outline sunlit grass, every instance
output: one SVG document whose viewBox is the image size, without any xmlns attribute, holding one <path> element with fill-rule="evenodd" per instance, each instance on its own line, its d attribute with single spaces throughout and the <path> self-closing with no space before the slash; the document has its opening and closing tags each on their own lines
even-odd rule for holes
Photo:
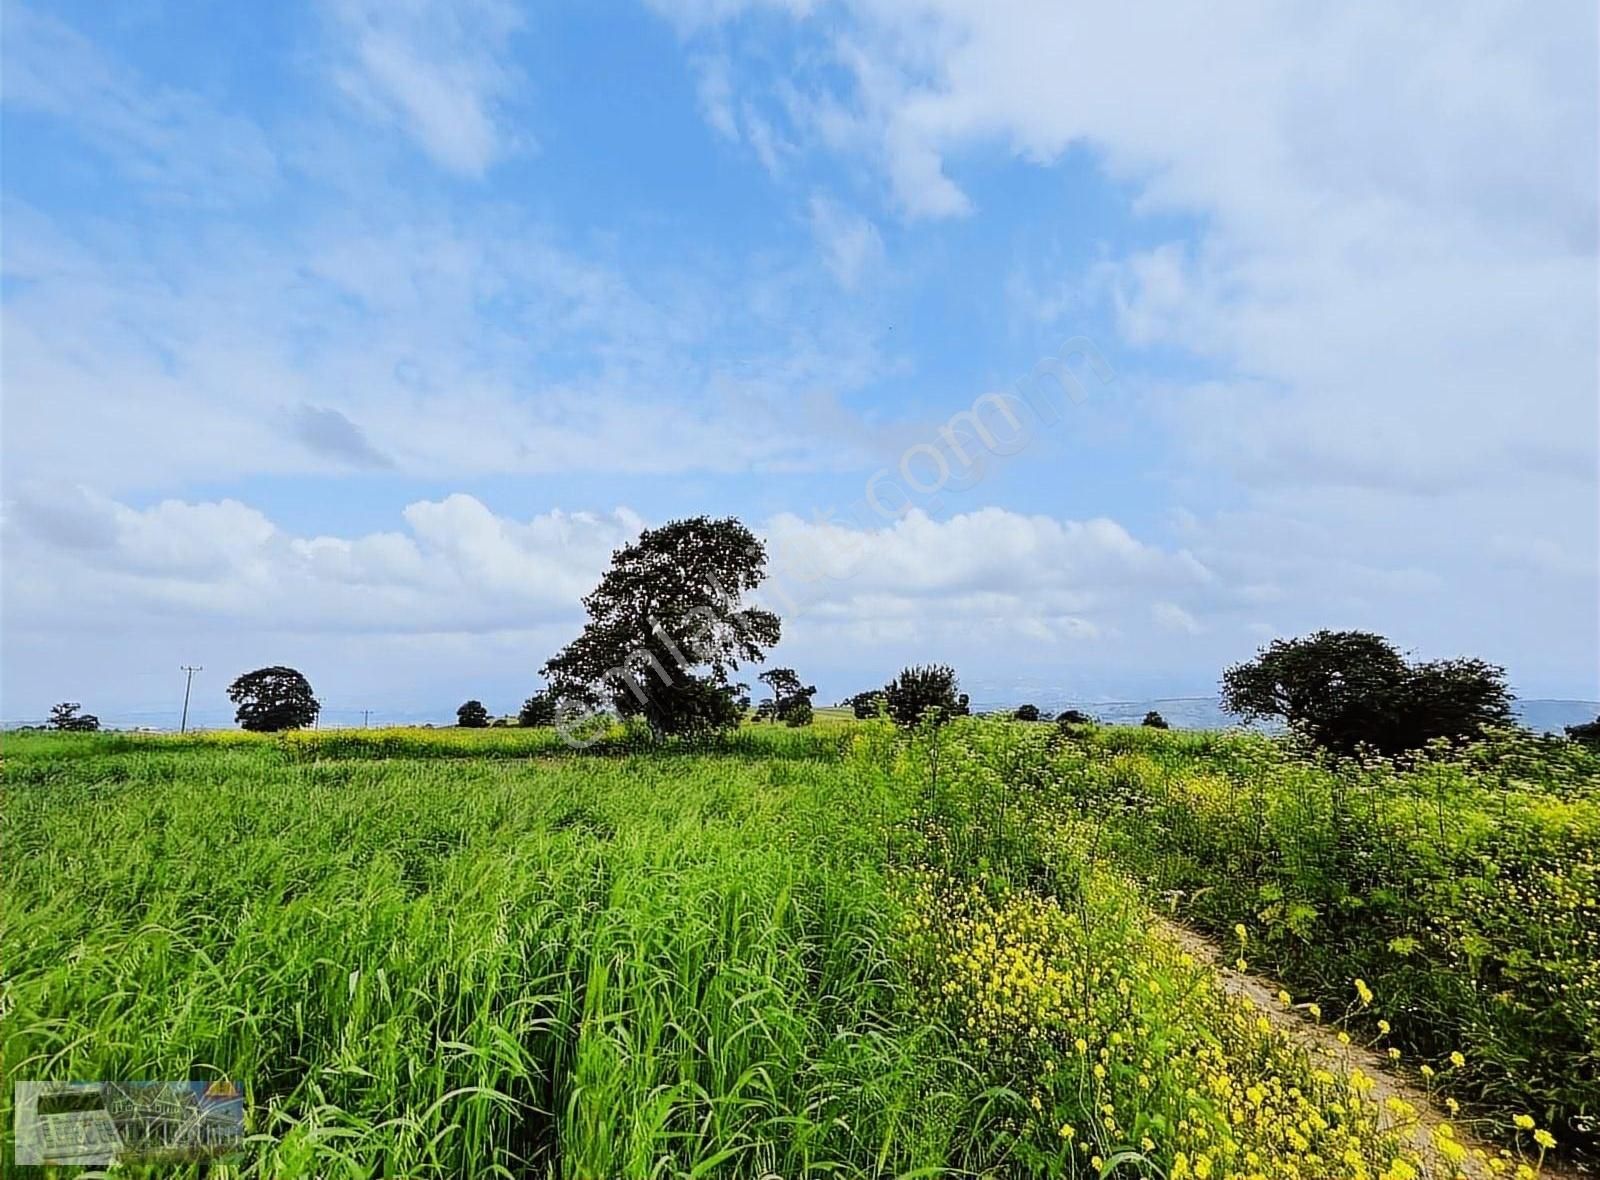
<svg viewBox="0 0 1600 1180">
<path fill-rule="evenodd" d="M 1311 1152 L 1399 1177 L 1411 1158 L 1336 1065 L 1307 1060 L 1218 993 L 1206 972 L 1147 931 L 1146 905 L 1182 872 L 1217 895 L 1189 916 L 1230 927 L 1275 854 L 1225 870 L 1247 838 L 1265 850 L 1294 819 L 1288 801 L 1378 785 L 1300 763 L 1257 739 L 1116 731 L 1068 742 L 1051 727 L 973 720 L 908 739 L 882 724 L 835 719 L 806 729 L 752 725 L 697 749 L 618 731 L 585 752 L 542 730 L 348 730 L 266 737 L 27 736 L 7 739 L 0 830 L 3 1064 L 7 1078 L 233 1078 L 245 1086 L 251 1142 L 231 1169 L 258 1176 L 1090 1175 L 1114 1164 L 1131 1176 L 1246 1170 L 1290 1176 L 1296 1138 L 1270 1128 L 1289 1118 Z M 1539 762 L 1522 768 L 1498 815 L 1485 766 L 1376 771 L 1415 831 L 1426 817 L 1406 809 L 1446 788 L 1484 803 L 1448 809 L 1445 832 L 1472 849 L 1563 827 L 1590 797 Z M 1356 945 L 1347 936 L 1318 959 L 1330 992 L 1348 996 Z M 1273 923 L 1249 912 L 1252 958 L 1295 964 Z M 1402 1028 L 1381 971 L 1367 971 L 1381 1008 Z M 1132 838 L 1152 814 L 1165 828 Z"/>
</svg>

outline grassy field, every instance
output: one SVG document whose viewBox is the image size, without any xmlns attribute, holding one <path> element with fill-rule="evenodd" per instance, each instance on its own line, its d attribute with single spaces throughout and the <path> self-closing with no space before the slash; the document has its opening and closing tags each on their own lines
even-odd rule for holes
<svg viewBox="0 0 1600 1180">
<path fill-rule="evenodd" d="M 1573 742 L 1508 735 L 1458 755 L 1442 750 L 1402 768 L 1391 763 L 1329 767 L 1258 737 L 1160 734 L 1125 729 L 1096 731 L 1051 747 L 1044 761 L 1059 801 L 1102 822 L 1108 851 L 1189 922 L 1231 943 L 1236 925 L 1246 926 L 1249 958 L 1343 1019 L 1349 1030 L 1398 1050 L 1407 1067 L 1428 1070 L 1451 1095 L 1497 1117 L 1504 1132 L 1516 1113 L 1530 1114 L 1575 1147 L 1594 1152 L 1600 1127 L 1600 757 Z M 1359 977 L 1373 997 L 1365 1001 L 1350 989 Z"/>
<path fill-rule="evenodd" d="M 1324 954 L 1297 960 L 1288 915 L 1302 896 L 1284 891 L 1282 919 L 1265 918 L 1268 852 L 1233 880 L 1225 818 L 1326 776 L 1259 740 L 1113 731 L 1071 742 L 1051 728 L 977 719 L 909 738 L 879 724 L 829 719 L 811 728 L 750 727 L 711 747 L 647 747 L 621 734 L 577 755 L 547 731 L 340 731 L 279 737 L 8 736 L 0 849 L 4 1074 L 9 1078 L 233 1078 L 246 1088 L 250 1143 L 237 1163 L 211 1173 L 262 1176 L 1195 1176 L 1452 1175 L 1453 1143 L 1418 1152 L 1403 1134 L 1410 1113 L 1370 1099 L 1370 1078 L 1298 1049 L 1150 926 L 1162 889 L 1185 889 L 1185 915 L 1218 929 L 1244 922 L 1248 953 L 1303 979 L 1307 995 L 1352 996 L 1346 965 L 1367 970 L 1379 995 L 1356 1016 L 1359 1031 L 1391 1011 L 1398 1045 L 1428 1045 L 1438 1032 L 1475 1055 L 1440 1082 L 1500 1098 L 1473 1073 L 1482 1043 L 1458 1037 L 1452 1009 L 1404 1011 L 1359 947 L 1390 932 L 1344 922 Z M 1554 768 L 1542 754 L 1503 815 L 1493 812 L 1498 769 L 1450 769 L 1484 804 L 1441 811 L 1476 848 L 1507 848 L 1505 832 L 1570 811 L 1528 857 L 1572 884 L 1593 860 L 1592 765 Z M 1555 1113 L 1582 1113 L 1596 1025 L 1592 997 L 1568 1005 L 1582 1036 L 1508 1074 Z M 1212 780 L 1233 783 L 1228 807 L 1196 799 L 1191 827 L 1134 840 L 1141 816 Z M 1484 956 L 1454 960 L 1429 945 L 1428 971 L 1468 980 Z M 1505 1109 L 1508 1145 L 1534 1167 L 1542 1152 Z M 1351 822 L 1337 816 L 1307 827 L 1303 874 L 1325 830 Z M 1581 904 L 1571 918 L 1581 950 L 1597 919 Z M 1524 1044 L 1523 1016 L 1501 1021 Z"/>
</svg>

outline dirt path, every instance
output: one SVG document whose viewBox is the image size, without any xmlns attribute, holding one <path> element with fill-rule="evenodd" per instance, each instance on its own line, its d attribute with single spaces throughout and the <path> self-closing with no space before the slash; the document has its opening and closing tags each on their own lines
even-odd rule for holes
<svg viewBox="0 0 1600 1180">
<path fill-rule="evenodd" d="M 1270 1022 L 1317 1058 L 1341 1063 L 1346 1069 L 1356 1065 L 1375 1082 L 1370 1096 L 1381 1102 L 1395 1096 L 1416 1109 L 1416 1121 L 1400 1129 L 1426 1159 L 1438 1162 L 1441 1176 L 1453 1175 L 1434 1147 L 1433 1132 L 1440 1124 L 1449 1121 L 1455 1138 L 1470 1154 L 1457 1167 L 1459 1173 L 1476 1179 L 1494 1176 L 1490 1168 L 1470 1153 L 1480 1148 L 1491 1159 L 1500 1153 L 1500 1145 L 1474 1137 L 1464 1120 L 1452 1117 L 1426 1092 L 1393 1071 L 1385 1058 L 1356 1044 L 1342 1045 L 1337 1039 L 1337 1030 L 1314 1022 L 1296 1008 L 1287 1008 L 1278 1000 L 1279 984 L 1236 970 L 1216 944 L 1195 930 L 1158 915 L 1152 915 L 1159 933 L 1214 971 L 1226 993 L 1248 999 Z M 1548 1159 L 1539 1175 L 1550 1180 L 1583 1180 L 1585 1174 Z"/>
</svg>

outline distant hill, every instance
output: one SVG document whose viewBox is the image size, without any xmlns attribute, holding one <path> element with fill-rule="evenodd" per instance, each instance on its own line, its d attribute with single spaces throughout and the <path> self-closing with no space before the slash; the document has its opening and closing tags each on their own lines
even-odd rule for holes
<svg viewBox="0 0 1600 1180">
<path fill-rule="evenodd" d="M 1027 699 L 1051 715 L 1073 707 L 1107 724 L 1138 724 L 1149 710 L 1157 711 L 1174 729 L 1218 729 L 1240 725 L 1239 720 L 1221 709 L 1216 697 L 1159 698 L 1133 701 L 1081 701 L 1041 693 Z M 1600 702 L 1550 699 L 1531 699 L 1515 701 L 1514 710 L 1520 723 L 1537 732 L 1561 733 L 1564 727 L 1594 720 L 1600 713 Z M 980 712 L 1010 711 L 1023 701 L 973 701 L 973 709 Z M 1270 732 L 1282 727 L 1268 724 L 1257 724 L 1254 728 Z"/>
<path fill-rule="evenodd" d="M 1522 724 L 1535 731 L 1560 733 L 1565 727 L 1595 720 L 1600 714 L 1600 702 L 1545 699 L 1532 699 L 1516 702 L 1514 708 Z"/>
</svg>

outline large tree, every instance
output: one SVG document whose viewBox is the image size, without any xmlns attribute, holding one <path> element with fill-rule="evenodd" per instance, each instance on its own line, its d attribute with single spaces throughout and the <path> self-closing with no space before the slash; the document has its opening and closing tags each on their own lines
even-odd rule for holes
<svg viewBox="0 0 1600 1180">
<path fill-rule="evenodd" d="M 285 666 L 271 666 L 246 673 L 238 677 L 227 690 L 228 698 L 238 706 L 236 720 L 244 730 L 256 732 L 272 732 L 303 727 L 314 722 L 321 708 L 306 677 L 296 670 Z"/>
<path fill-rule="evenodd" d="M 593 708 L 608 706 L 624 717 L 641 717 L 657 735 L 725 730 L 739 723 L 741 686 L 731 679 L 742 661 L 759 662 L 780 637 L 780 619 L 770 611 L 742 606 L 742 596 L 757 588 L 765 575 L 766 555 L 764 545 L 736 518 L 714 519 L 700 516 L 644 531 L 637 541 L 615 552 L 608 572 L 583 602 L 590 619 L 581 634 L 543 667 L 555 696 Z"/>
<path fill-rule="evenodd" d="M 1419 748 L 1435 738 L 1463 739 L 1478 735 L 1486 726 L 1511 724 L 1511 697 L 1502 669 L 1472 658 L 1412 664 L 1385 638 L 1368 632 L 1323 630 L 1303 638 L 1271 641 L 1253 660 L 1229 668 L 1222 677 L 1223 708 L 1248 719 L 1278 717 L 1305 733 L 1320 746 L 1345 755 L 1365 746 L 1389 755 Z"/>
<path fill-rule="evenodd" d="M 464 728 L 484 728 L 490 726 L 490 718 L 486 707 L 478 699 L 470 699 L 462 704 L 457 711 L 457 726 Z"/>
</svg>

